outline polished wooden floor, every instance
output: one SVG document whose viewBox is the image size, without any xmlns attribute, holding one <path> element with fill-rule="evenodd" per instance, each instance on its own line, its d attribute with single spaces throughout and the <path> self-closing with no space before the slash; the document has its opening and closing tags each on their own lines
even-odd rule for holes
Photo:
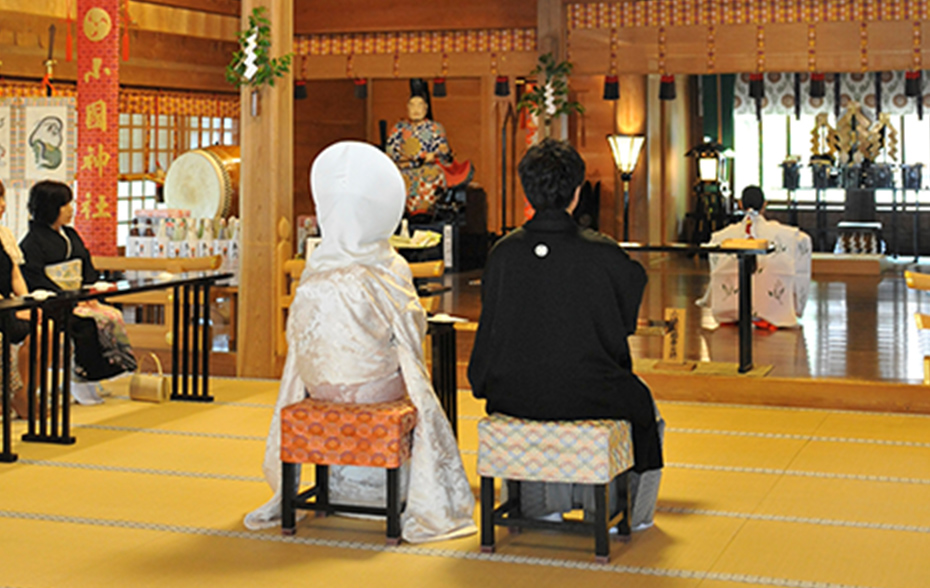
<svg viewBox="0 0 930 588">
<path fill-rule="evenodd" d="M 930 350 L 926 337 L 917 331 L 913 317 L 915 312 L 930 312 L 930 295 L 907 289 L 903 276 L 904 268 L 914 269 L 914 264 L 896 263 L 892 259 L 891 269 L 878 276 L 814 275 L 809 299 L 798 328 L 775 331 L 753 330 L 753 355 L 755 364 L 774 366 L 768 376 L 779 378 L 837 378 L 878 382 L 921 383 L 923 376 L 923 355 Z M 635 254 L 636 258 L 647 268 L 649 280 L 639 318 L 660 319 L 666 307 L 683 307 L 689 310 L 686 344 L 687 358 L 701 361 L 736 362 L 738 334 L 736 326 L 723 326 L 713 331 L 700 328 L 701 309 L 693 304 L 702 295 L 708 284 L 707 260 L 682 256 L 649 257 L 645 254 Z M 443 297 L 442 310 L 451 314 L 477 320 L 480 315 L 480 271 L 448 275 L 447 282 L 454 289 Z M 662 339 L 654 337 L 633 337 L 630 344 L 635 357 L 660 358 Z M 468 334 L 460 334 L 459 360 L 467 362 L 472 340 Z"/>
<path fill-rule="evenodd" d="M 661 337 L 631 337 L 636 370 L 660 400 L 692 401 L 930 414 L 930 396 L 923 385 L 923 356 L 930 351 L 930 336 L 915 329 L 914 312 L 930 312 L 930 294 L 907 289 L 902 273 L 907 268 L 930 273 L 930 266 L 889 259 L 884 273 L 867 276 L 829 273 L 814 275 L 809 298 L 797 329 L 753 330 L 753 359 L 765 378 L 737 376 L 738 332 L 736 326 L 722 326 L 713 331 L 701 327 L 701 309 L 693 304 L 703 294 L 709 280 L 707 261 L 694 257 L 635 254 L 647 270 L 649 280 L 639 318 L 660 319 L 668 306 L 689 309 L 685 340 L 685 357 L 700 362 L 696 372 L 671 374 L 642 368 L 661 356 Z M 451 289 L 442 295 L 439 311 L 476 321 L 480 318 L 480 271 L 449 273 L 442 280 Z M 458 386 L 468 388 L 466 372 L 473 341 L 473 333 L 461 331 L 458 338 Z M 236 375 L 235 353 L 215 352 L 210 368 L 213 375 Z M 221 344 L 225 336 L 218 325 L 216 341 Z M 159 352 L 167 368 L 171 353 Z"/>
</svg>

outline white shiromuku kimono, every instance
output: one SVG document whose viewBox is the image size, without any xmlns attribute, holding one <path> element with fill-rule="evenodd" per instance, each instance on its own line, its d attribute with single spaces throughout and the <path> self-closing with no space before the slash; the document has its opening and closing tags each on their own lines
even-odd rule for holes
<svg viewBox="0 0 930 588">
<path fill-rule="evenodd" d="M 741 222 L 733 224 L 711 235 L 711 243 L 720 245 L 724 240 L 748 238 L 765 239 L 775 247 L 771 254 L 757 256 L 757 268 L 752 282 L 753 315 L 778 327 L 796 327 L 806 304 L 810 287 L 812 245 L 810 236 L 799 229 L 766 219 L 756 211 L 750 210 Z M 728 322 L 738 321 L 738 260 L 736 255 L 710 254 L 710 284 L 703 298 L 698 301 L 699 305 L 709 308 L 717 321 Z M 749 236 L 745 227 L 751 222 Z"/>
<path fill-rule="evenodd" d="M 409 267 L 386 241 L 400 220 L 405 200 L 405 189 L 399 171 L 383 153 L 366 143 L 340 142 L 328 148 L 315 160 L 310 179 L 323 239 L 308 262 L 289 313 L 287 329 L 288 353 L 267 441 L 263 471 L 275 494 L 269 502 L 246 516 L 244 525 L 253 530 L 281 524 L 280 409 L 309 397 L 336 402 L 369 403 L 395 400 L 407 394 L 418 411 L 409 468 L 405 509 L 402 516 L 402 539 L 413 543 L 457 537 L 477 532 L 472 518 L 475 502 L 451 428 L 435 395 L 423 361 L 423 340 L 426 330 L 426 318 L 413 285 Z M 383 506 L 385 502 L 385 474 L 381 468 L 343 466 L 330 468 L 330 491 L 333 502 Z"/>
</svg>

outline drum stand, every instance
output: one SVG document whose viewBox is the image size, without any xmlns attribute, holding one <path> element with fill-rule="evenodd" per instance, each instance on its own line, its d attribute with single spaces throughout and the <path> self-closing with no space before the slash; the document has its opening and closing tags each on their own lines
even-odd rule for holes
<svg viewBox="0 0 930 588">
<path fill-rule="evenodd" d="M 824 188 L 817 188 L 815 191 L 815 233 L 816 237 L 815 244 L 815 250 L 821 252 L 826 250 L 827 233 L 824 197 Z"/>
<path fill-rule="evenodd" d="M 788 223 L 793 226 L 798 227 L 798 203 L 795 197 L 795 190 L 788 189 Z"/>
<path fill-rule="evenodd" d="M 913 238 L 914 262 L 917 263 L 920 255 L 920 221 L 919 217 L 920 211 L 920 192 L 919 188 L 914 190 L 915 199 L 913 215 Z M 905 192 L 905 202 L 906 200 L 906 189 Z"/>
<path fill-rule="evenodd" d="M 897 189 L 892 187 L 891 215 L 892 219 L 891 224 L 892 239 L 891 240 L 891 253 L 896 259 L 899 253 L 898 244 L 898 218 L 897 195 Z"/>
</svg>

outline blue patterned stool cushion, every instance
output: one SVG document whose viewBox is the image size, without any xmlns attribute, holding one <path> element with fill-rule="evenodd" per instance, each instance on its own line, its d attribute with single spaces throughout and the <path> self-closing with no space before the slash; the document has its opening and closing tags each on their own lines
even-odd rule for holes
<svg viewBox="0 0 930 588">
<path fill-rule="evenodd" d="M 619 474 L 633 466 L 632 443 L 629 424 L 625 421 L 605 420 L 561 421 L 537 421 L 493 414 L 478 422 L 479 447 L 477 472 L 481 476 L 530 481 L 593 484 L 608 483 Z"/>
</svg>

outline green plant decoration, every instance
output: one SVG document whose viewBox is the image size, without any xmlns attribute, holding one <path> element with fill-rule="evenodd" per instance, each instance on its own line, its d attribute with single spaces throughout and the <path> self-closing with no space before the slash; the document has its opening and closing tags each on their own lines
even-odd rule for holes
<svg viewBox="0 0 930 588">
<path fill-rule="evenodd" d="M 524 94 L 517 106 L 518 110 L 524 109 L 540 118 L 544 123 L 545 136 L 549 136 L 552 120 L 562 114 L 583 113 L 585 108 L 579 103 L 568 99 L 569 94 L 568 77 L 572 73 L 573 65 L 567 61 L 557 62 L 551 52 L 540 56 L 538 65 L 532 70 L 531 75 L 536 76 L 537 82 L 532 90 Z"/>
<path fill-rule="evenodd" d="M 268 53 L 271 46 L 270 33 L 271 33 L 270 22 L 265 15 L 266 7 L 255 7 L 249 17 L 249 29 L 236 32 L 240 50 L 234 52 L 232 62 L 226 66 L 226 80 L 238 87 L 247 85 L 256 90 L 264 85 L 275 86 L 275 79 L 288 74 L 293 56 L 293 52 L 277 58 L 270 57 Z"/>
</svg>

